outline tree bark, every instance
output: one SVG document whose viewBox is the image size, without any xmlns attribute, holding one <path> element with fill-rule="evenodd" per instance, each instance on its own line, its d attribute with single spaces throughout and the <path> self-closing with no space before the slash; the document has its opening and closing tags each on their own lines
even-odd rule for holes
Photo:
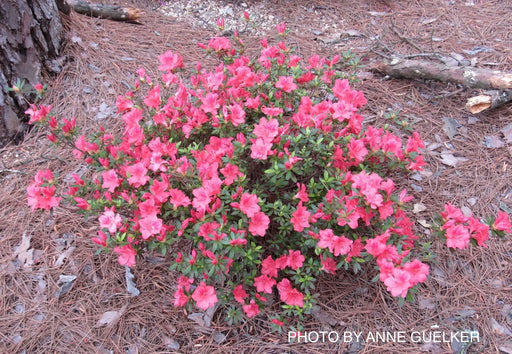
<svg viewBox="0 0 512 354">
<path fill-rule="evenodd" d="M 378 63 L 372 67 L 372 71 L 377 71 L 396 78 L 419 79 L 435 80 L 445 82 L 449 82 L 461 85 L 468 88 L 496 89 L 500 90 L 512 88 L 512 73 L 502 72 L 498 71 L 471 67 L 451 66 L 430 61 L 415 60 L 411 60 L 395 58 L 390 63 Z"/>
<path fill-rule="evenodd" d="M 23 126 L 27 104 L 22 99 L 5 89 L 13 86 L 17 79 L 23 80 L 28 84 L 32 85 L 40 81 L 42 71 L 51 72 L 59 72 L 61 67 L 59 60 L 64 31 L 62 25 L 60 15 L 55 0 L 0 0 L 0 7 L 0 145 L 7 139 L 24 131 Z"/>
</svg>

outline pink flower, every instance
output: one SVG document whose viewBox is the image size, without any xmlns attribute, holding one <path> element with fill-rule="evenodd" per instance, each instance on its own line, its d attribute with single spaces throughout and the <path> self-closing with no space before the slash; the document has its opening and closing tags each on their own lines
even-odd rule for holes
<svg viewBox="0 0 512 354">
<path fill-rule="evenodd" d="M 261 139 L 266 142 L 270 142 L 273 138 L 277 136 L 279 132 L 279 123 L 277 119 L 272 119 L 268 120 L 265 118 L 261 118 L 258 124 L 255 124 L 253 132 L 257 138 Z"/>
<path fill-rule="evenodd" d="M 235 103 L 229 106 L 230 112 L 226 117 L 226 121 L 228 122 L 232 122 L 233 126 L 237 127 L 241 124 L 245 123 L 245 118 L 246 114 L 241 105 Z"/>
<path fill-rule="evenodd" d="M 368 239 L 365 247 L 367 252 L 371 255 L 376 258 L 382 255 L 385 251 L 387 247 L 386 243 L 390 236 L 390 231 L 386 229 L 386 232 L 380 235 L 379 235 L 372 239 Z"/>
<path fill-rule="evenodd" d="M 243 193 L 239 204 L 239 209 L 245 214 L 249 217 L 252 218 L 254 215 L 260 211 L 260 207 L 258 204 L 259 200 L 257 196 L 252 194 L 247 193 Z"/>
<path fill-rule="evenodd" d="M 258 292 L 262 292 L 266 293 L 271 294 L 272 292 L 273 287 L 276 283 L 275 279 L 271 278 L 266 275 L 261 275 L 261 276 L 254 278 L 254 285 L 256 288 Z"/>
<path fill-rule="evenodd" d="M 193 207 L 197 210 L 197 211 L 202 212 L 206 210 L 211 200 L 210 196 L 208 192 L 204 187 L 199 187 L 201 188 L 194 189 L 193 192 L 194 198 L 192 202 Z"/>
<path fill-rule="evenodd" d="M 25 114 L 29 114 L 30 116 L 29 124 L 32 124 L 36 122 L 42 121 L 47 117 L 51 110 L 51 105 L 46 106 L 42 105 L 38 110 L 37 105 L 31 104 L 29 109 L 25 110 Z"/>
<path fill-rule="evenodd" d="M 297 183 L 298 188 L 299 186 L 299 190 L 298 193 L 293 197 L 300 199 L 300 201 L 304 202 L 305 203 L 309 201 L 309 198 L 308 193 L 306 187 L 303 183 Z"/>
<path fill-rule="evenodd" d="M 275 319 L 272 319 L 272 323 L 275 325 L 280 327 L 284 325 L 284 322 L 277 319 L 278 318 L 273 318 Z"/>
<path fill-rule="evenodd" d="M 267 256 L 261 263 L 262 267 L 261 273 L 268 276 L 276 278 L 278 274 L 278 269 L 276 265 L 276 263 L 272 258 L 271 256 Z"/>
<path fill-rule="evenodd" d="M 102 172 L 102 180 L 103 178 L 102 188 L 106 188 L 111 193 L 113 193 L 118 186 L 120 185 L 121 181 L 121 180 L 118 176 L 115 170 L 112 169 L 107 171 Z"/>
<path fill-rule="evenodd" d="M 183 68 L 183 61 L 181 56 L 173 54 L 171 51 L 167 51 L 167 52 L 159 56 L 158 58 L 161 64 L 158 68 L 159 70 L 164 71 L 173 71 L 179 68 Z"/>
<path fill-rule="evenodd" d="M 252 300 L 251 300 L 250 304 L 242 306 L 244 313 L 250 318 L 255 316 L 259 314 L 260 313 L 259 306 L 256 304 L 254 299 Z"/>
<path fill-rule="evenodd" d="M 33 87 L 37 92 L 42 93 L 44 91 L 44 87 L 39 81 L 37 84 L 33 85 Z"/>
<path fill-rule="evenodd" d="M 77 203 L 77 207 L 83 210 L 91 210 L 91 206 L 88 201 L 82 198 L 78 197 L 74 197 L 75 202 Z"/>
<path fill-rule="evenodd" d="M 49 210 L 54 207 L 58 206 L 59 202 L 62 198 L 54 196 L 56 190 L 56 186 L 50 186 L 42 187 L 38 186 L 37 182 L 27 187 L 27 201 L 29 206 L 31 206 L 33 212 L 36 209 L 42 209 Z"/>
<path fill-rule="evenodd" d="M 129 267 L 134 266 L 136 263 L 136 257 L 137 253 L 136 252 L 132 247 L 132 246 L 128 244 L 128 245 L 114 247 L 114 252 L 118 253 L 119 254 L 118 261 L 120 265 L 123 265 Z"/>
<path fill-rule="evenodd" d="M 223 182 L 226 185 L 230 185 L 237 179 L 244 176 L 244 174 L 240 172 L 237 166 L 230 163 L 227 163 L 225 167 L 219 170 L 224 176 L 225 178 Z"/>
<path fill-rule="evenodd" d="M 91 240 L 95 243 L 103 247 L 106 247 L 107 245 L 106 240 L 107 242 L 107 238 L 106 234 L 101 231 L 98 231 L 98 237 L 93 237 Z"/>
<path fill-rule="evenodd" d="M 170 189 L 169 192 L 170 196 L 169 201 L 169 203 L 173 204 L 173 205 L 175 209 L 179 207 L 179 206 L 183 206 L 185 207 L 191 204 L 191 203 L 190 199 L 186 196 L 184 192 L 178 189 Z M 207 205 L 210 202 L 208 201 Z"/>
<path fill-rule="evenodd" d="M 291 287 L 290 281 L 285 278 L 277 284 L 277 286 L 280 296 L 280 300 L 291 306 L 296 306 L 303 307 L 304 305 L 303 301 L 304 295 L 296 289 Z"/>
<path fill-rule="evenodd" d="M 198 287 L 197 287 L 192 295 L 192 299 L 196 302 L 197 307 L 203 310 L 207 310 L 209 308 L 213 306 L 217 303 L 218 299 L 215 293 L 215 290 L 213 286 L 208 286 L 202 281 Z"/>
<path fill-rule="evenodd" d="M 128 180 L 129 184 L 137 188 L 144 185 L 148 182 L 150 178 L 147 174 L 148 170 L 144 165 L 142 162 L 139 162 L 134 165 L 128 166 L 126 169 L 127 174 L 129 174 Z"/>
<path fill-rule="evenodd" d="M 290 221 L 293 225 L 294 230 L 300 232 L 304 230 L 304 228 L 308 227 L 310 226 L 309 222 L 310 212 L 308 212 L 306 208 L 302 206 L 302 201 L 300 201 L 296 211 L 293 212 Z"/>
<path fill-rule="evenodd" d="M 211 113 L 214 117 L 217 113 L 217 111 L 220 106 L 220 104 L 218 100 L 218 95 L 214 93 L 209 93 L 205 96 L 200 99 L 202 103 L 201 108 L 205 113 Z"/>
<path fill-rule="evenodd" d="M 220 18 L 216 20 L 217 24 L 217 25 L 220 30 L 223 30 L 225 25 L 225 21 L 224 18 Z"/>
<path fill-rule="evenodd" d="M 157 108 L 158 108 L 161 102 L 160 95 L 160 86 L 157 85 L 149 91 L 147 96 L 145 97 L 144 102 L 148 107 Z"/>
<path fill-rule="evenodd" d="M 229 39 L 225 37 L 215 37 L 211 38 L 207 46 L 215 51 L 219 51 L 231 49 L 231 45 Z"/>
<path fill-rule="evenodd" d="M 174 294 L 175 301 L 174 302 L 174 306 L 178 307 L 182 307 L 186 305 L 189 299 L 187 295 L 184 292 L 183 288 L 181 287 L 180 286 Z"/>
<path fill-rule="evenodd" d="M 272 143 L 263 139 L 259 138 L 255 139 L 251 139 L 252 144 L 251 147 L 251 158 L 256 159 L 262 160 L 266 160 L 269 153 L 272 148 Z"/>
<path fill-rule="evenodd" d="M 131 110 L 131 109 L 134 105 L 132 99 L 124 96 L 119 95 L 117 98 L 116 103 L 115 102 L 117 109 L 118 107 L 118 113 Z"/>
<path fill-rule="evenodd" d="M 162 220 L 160 219 L 155 215 L 151 215 L 146 217 L 139 220 L 140 229 L 141 235 L 144 240 L 146 240 L 153 235 L 157 235 L 161 233 L 160 232 L 163 226 Z"/>
<path fill-rule="evenodd" d="M 276 25 L 276 28 L 279 34 L 284 34 L 285 30 L 286 30 L 286 26 L 284 22 L 283 22 L 280 24 Z"/>
<path fill-rule="evenodd" d="M 417 283 L 421 283 L 425 281 L 428 275 L 429 271 L 429 266 L 416 259 L 414 261 L 405 263 L 403 266 L 403 269 L 408 272 L 410 277 L 410 281 L 413 286 L 417 284 Z"/>
<path fill-rule="evenodd" d="M 384 284 L 387 286 L 387 290 L 391 292 L 392 296 L 396 297 L 400 296 L 404 298 L 407 296 L 408 291 L 412 286 L 410 279 L 410 273 L 400 268 L 394 268 L 391 275 L 384 280 Z"/>
<path fill-rule="evenodd" d="M 499 211 L 496 219 L 492 226 L 494 230 L 504 231 L 510 234 L 511 230 L 511 226 L 512 227 L 510 222 L 509 215 L 503 211 Z"/>
<path fill-rule="evenodd" d="M 470 235 L 468 229 L 464 225 L 460 224 L 456 224 L 447 228 L 446 233 L 447 242 L 447 246 L 453 248 L 463 249 L 467 247 L 469 243 L 470 239 Z"/>
<path fill-rule="evenodd" d="M 239 285 L 235 287 L 233 291 L 233 295 L 236 301 L 243 304 L 245 301 L 243 300 L 249 296 L 245 290 L 244 290 L 242 285 Z"/>
<path fill-rule="evenodd" d="M 327 257 L 324 259 L 321 254 L 320 256 L 321 258 L 322 270 L 330 274 L 335 274 L 337 267 L 336 261 L 334 261 L 334 259 Z"/>
<path fill-rule="evenodd" d="M 258 212 L 256 213 L 255 213 L 250 222 L 249 226 L 249 230 L 253 235 L 257 235 L 262 237 L 264 236 L 269 224 L 270 220 L 268 216 L 263 212 Z"/>
<path fill-rule="evenodd" d="M 480 246 L 487 247 L 485 243 L 489 238 L 489 226 L 480 222 L 479 220 L 473 217 L 470 217 L 469 224 L 469 231 L 471 235 L 471 239 L 472 238 L 476 240 L 478 245 Z"/>
<path fill-rule="evenodd" d="M 289 254 L 287 258 L 287 266 L 293 269 L 293 270 L 297 270 L 298 268 L 302 267 L 305 257 L 301 254 L 300 250 L 294 250 L 296 251 L 289 250 Z"/>
<path fill-rule="evenodd" d="M 100 226 L 103 228 L 107 228 L 111 234 L 115 234 L 117 230 L 117 228 L 121 226 L 121 222 L 122 220 L 120 215 L 114 211 L 115 207 L 107 208 L 106 206 L 104 212 L 99 218 Z"/>
<path fill-rule="evenodd" d="M 350 142 L 346 145 L 349 151 L 349 156 L 353 159 L 355 164 L 358 164 L 363 161 L 365 156 L 368 154 L 368 150 L 367 150 L 363 141 L 364 140 L 360 140 L 352 138 L 351 138 Z"/>
<path fill-rule="evenodd" d="M 294 81 L 293 77 L 290 77 L 280 76 L 276 84 L 275 83 L 275 87 L 280 89 L 287 93 L 289 93 L 297 89 L 297 85 L 294 82 Z"/>
</svg>

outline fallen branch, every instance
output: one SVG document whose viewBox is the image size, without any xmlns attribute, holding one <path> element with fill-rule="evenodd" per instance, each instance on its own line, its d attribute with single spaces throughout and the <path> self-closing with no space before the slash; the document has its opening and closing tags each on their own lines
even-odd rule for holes
<svg viewBox="0 0 512 354">
<path fill-rule="evenodd" d="M 474 114 L 482 112 L 482 111 L 498 107 L 512 101 L 512 91 L 490 91 L 478 96 L 472 97 L 467 100 L 466 107 L 470 112 Z"/>
<path fill-rule="evenodd" d="M 81 0 L 67 0 L 67 4 L 73 8 L 75 12 L 89 16 L 101 18 L 134 23 L 141 24 L 137 21 L 142 11 L 136 8 L 117 6 L 119 5 L 114 5 L 92 4 L 88 2 Z"/>
<path fill-rule="evenodd" d="M 468 88 L 496 89 L 500 90 L 507 89 L 512 89 L 512 73 L 507 73 L 499 71 L 471 67 L 453 66 L 428 61 L 394 58 L 388 63 L 378 63 L 372 66 L 371 71 L 376 71 L 396 78 L 419 79 L 435 80 L 445 82 L 449 82 L 461 85 Z"/>
</svg>

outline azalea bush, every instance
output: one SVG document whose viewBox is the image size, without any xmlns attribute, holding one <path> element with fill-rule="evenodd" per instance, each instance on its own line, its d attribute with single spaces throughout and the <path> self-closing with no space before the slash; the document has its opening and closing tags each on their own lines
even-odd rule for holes
<svg viewBox="0 0 512 354">
<path fill-rule="evenodd" d="M 197 64 L 191 75 L 185 74 L 182 56 L 170 51 L 159 56 L 161 77 L 151 77 L 141 68 L 132 90 L 118 97 L 116 104 L 124 125 L 124 134 L 116 136 L 101 128 L 91 134 L 79 134 L 74 119 L 58 120 L 51 114 L 51 106 L 30 106 L 30 122 L 49 128 L 48 138 L 55 144 L 72 144 L 74 157 L 88 165 L 85 175 L 73 174 L 73 183 L 62 186 L 50 170 L 39 171 L 27 191 L 31 209 L 50 209 L 58 206 L 73 207 L 98 221 L 99 231 L 91 241 L 119 255 L 119 264 L 131 267 L 148 251 L 157 251 L 172 258 L 172 269 L 180 274 L 173 297 L 175 306 L 205 309 L 220 304 L 231 321 L 256 316 L 270 303 L 281 301 L 284 312 L 273 317 L 273 324 L 282 325 L 283 314 L 300 315 L 309 312 L 316 301 L 318 276 L 350 269 L 358 273 L 365 262 L 375 262 L 380 278 L 392 296 L 404 298 L 412 295 L 429 274 L 429 266 L 423 262 L 418 245 L 421 241 L 407 212 L 412 198 L 405 189 L 398 188 L 392 178 L 419 170 L 425 165 L 421 152 L 424 145 L 417 131 L 404 138 L 384 129 L 364 124 L 358 109 L 366 103 L 363 93 L 352 89 L 345 73 L 336 69 L 351 59 L 338 56 L 328 59 L 315 55 L 307 59 L 299 56 L 285 42 L 285 26 L 279 25 L 280 40 L 273 46 L 263 39 L 261 53 L 253 61 L 245 54 L 241 38 L 212 37 L 202 48 L 220 61 L 210 71 Z M 510 232 L 509 216 L 501 212 L 498 218 L 485 224 L 448 204 L 437 220 L 439 234 L 451 248 L 466 248 L 471 240 L 482 246 L 491 232 Z"/>
</svg>

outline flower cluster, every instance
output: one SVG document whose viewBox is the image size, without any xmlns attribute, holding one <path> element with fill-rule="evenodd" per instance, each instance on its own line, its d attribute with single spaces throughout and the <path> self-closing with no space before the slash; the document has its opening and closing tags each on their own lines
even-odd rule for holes
<svg viewBox="0 0 512 354">
<path fill-rule="evenodd" d="M 93 242 L 118 254 L 120 265 L 135 266 L 138 254 L 153 249 L 172 254 L 174 269 L 181 273 L 174 296 L 175 306 L 195 306 L 204 310 L 219 302 L 228 307 L 228 314 L 237 314 L 238 308 L 248 317 L 257 316 L 274 295 L 281 300 L 285 310 L 298 314 L 307 313 L 316 302 L 315 281 L 320 273 L 335 274 L 340 268 L 361 270 L 361 263 L 375 259 L 383 282 L 393 296 L 404 297 L 428 276 L 429 267 L 416 258 L 415 248 L 418 238 L 405 211 L 412 196 L 397 188 L 390 175 L 420 170 L 425 163 L 420 151 L 425 146 L 416 131 L 405 140 L 385 129 L 363 125 L 363 117 L 357 112 L 366 102 L 363 93 L 352 89 L 348 80 L 335 68 L 343 63 L 340 56 L 328 59 L 316 55 L 306 59 L 296 55 L 283 40 L 273 45 L 263 39 L 261 52 L 255 61 L 244 55 L 242 40 L 235 34 L 235 46 L 229 38 L 214 37 L 200 47 L 221 59 L 217 66 L 207 71 L 198 63 L 188 82 L 182 78 L 183 60 L 178 54 L 170 51 L 159 56 L 161 77 L 156 80 L 140 69 L 132 90 L 117 98 L 116 106 L 124 124 L 123 136 L 114 136 L 102 128 L 90 136 L 78 135 L 73 119 L 57 124 L 47 107 L 30 107 L 31 121 L 51 127 L 50 141 L 70 141 L 74 146 L 73 155 L 90 166 L 89 176 L 73 175 L 75 181 L 64 194 L 66 200 L 88 215 L 97 215 L 100 229 Z M 443 214 L 448 246 L 462 248 L 468 236 L 483 244 L 487 229 L 472 218 L 466 219 L 451 209 Z M 34 208 L 48 209 L 58 205 L 51 172 L 38 172 L 35 184 L 28 188 L 29 204 Z M 493 226 L 499 230 L 508 230 L 503 216 Z M 279 35 L 284 39 L 285 27 L 280 24 Z M 275 317 L 273 324 L 283 324 Z"/>
<path fill-rule="evenodd" d="M 467 216 L 458 208 L 448 203 L 440 216 L 440 230 L 442 237 L 446 239 L 446 243 L 448 247 L 458 249 L 466 249 L 472 239 L 479 246 L 488 247 L 484 244 L 489 238 L 489 232 L 490 230 L 499 235 L 504 232 L 510 233 L 512 231 L 510 222 L 509 215 L 501 211 L 499 212 L 497 217 L 493 222 L 489 222 L 489 225 L 483 223 L 473 216 Z"/>
</svg>

